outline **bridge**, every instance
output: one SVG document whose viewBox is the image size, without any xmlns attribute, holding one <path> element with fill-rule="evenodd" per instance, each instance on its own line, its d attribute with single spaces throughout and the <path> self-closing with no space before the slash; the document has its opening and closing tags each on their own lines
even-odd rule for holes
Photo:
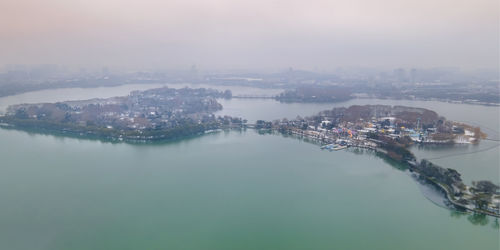
<svg viewBox="0 0 500 250">
<path fill-rule="evenodd" d="M 276 98 L 274 96 L 264 95 L 234 95 L 236 96 L 232 96 L 232 98 L 243 99 L 272 99 Z"/>
</svg>

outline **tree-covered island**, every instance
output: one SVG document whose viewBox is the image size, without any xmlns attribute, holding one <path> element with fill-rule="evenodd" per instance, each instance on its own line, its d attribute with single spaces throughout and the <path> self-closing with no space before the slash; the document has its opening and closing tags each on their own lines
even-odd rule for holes
<svg viewBox="0 0 500 250">
<path fill-rule="evenodd" d="M 5 116 L 0 116 L 0 121 L 4 127 L 14 127 L 20 129 L 69 134 L 74 136 L 87 137 L 93 137 L 101 139 L 131 141 L 147 141 L 172 139 L 199 134 L 218 129 L 233 127 L 241 127 L 245 121 L 239 118 L 226 117 L 217 117 L 212 113 L 222 109 L 222 105 L 215 98 L 232 98 L 229 90 L 223 92 L 211 89 L 192 89 L 188 88 L 178 89 L 164 87 L 145 91 L 134 91 L 129 96 L 103 99 L 95 99 L 80 101 L 73 101 L 53 103 L 29 104 L 14 105 L 9 107 Z"/>
<path fill-rule="evenodd" d="M 353 98 L 352 93 L 350 89 L 344 87 L 330 86 L 305 86 L 294 89 L 286 90 L 274 98 L 281 102 L 295 102 L 304 103 L 313 102 L 317 103 L 340 102 L 347 101 Z"/>
</svg>

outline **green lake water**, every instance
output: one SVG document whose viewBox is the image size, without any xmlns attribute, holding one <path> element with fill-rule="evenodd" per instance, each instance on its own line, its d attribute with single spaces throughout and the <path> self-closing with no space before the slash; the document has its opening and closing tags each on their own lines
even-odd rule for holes
<svg viewBox="0 0 500 250">
<path fill-rule="evenodd" d="M 275 135 L 261 135 L 252 130 L 225 132 L 167 143 L 142 145 L 117 144 L 0 129 L 0 249 L 288 249 L 499 249 L 499 230 L 494 218 L 461 214 L 436 205 L 424 196 L 423 188 L 408 173 L 369 153 L 346 151 L 329 152 L 320 150 L 317 145 L 292 138 Z M 254 100 L 252 104 L 245 100 L 223 101 L 226 113 L 240 113 L 251 119 L 271 119 L 311 114 L 332 105 L 306 105 L 282 104 L 269 100 Z M 494 149 L 485 152 L 444 158 L 435 162 L 460 169 L 466 179 L 488 178 L 498 180 L 498 152 Z M 448 148 L 431 151 L 427 148 L 413 150 L 420 156 L 444 156 L 463 150 L 475 150 L 470 147 L 464 148 Z M 494 129 L 493 117 L 484 117 L 476 121 Z M 468 117 L 479 116 L 477 112 L 495 112 L 483 106 L 472 106 L 476 112 Z M 476 157 L 485 161 L 469 165 L 461 157 Z M 0 98 L 0 104 L 16 101 L 16 96 L 8 100 Z M 357 100 L 344 105 L 363 103 L 370 100 Z M 447 114 L 434 108 L 439 113 L 451 119 Z M 461 110 L 462 106 L 450 106 Z M 412 103 L 419 107 L 423 103 Z"/>
</svg>

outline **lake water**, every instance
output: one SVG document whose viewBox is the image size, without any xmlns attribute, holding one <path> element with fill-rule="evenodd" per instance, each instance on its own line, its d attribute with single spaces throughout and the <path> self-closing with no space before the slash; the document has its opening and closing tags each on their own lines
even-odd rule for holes
<svg viewBox="0 0 500 250">
<path fill-rule="evenodd" d="M 117 144 L 0 129 L 0 249 L 499 249 L 499 230 L 494 218 L 457 213 L 435 205 L 423 195 L 421 186 L 408 174 L 370 153 L 344 151 L 330 152 L 320 150 L 317 145 L 277 135 L 261 135 L 252 130 L 225 132 L 167 143 L 143 145 Z M 250 120 L 303 117 L 334 106 L 347 106 L 353 104 L 399 104 L 430 108 L 450 119 L 473 121 L 495 130 L 498 126 L 498 108 L 430 102 L 355 100 L 340 104 L 286 104 L 264 99 L 234 99 L 221 101 L 225 108 L 220 114 L 240 115 Z M 491 146 L 483 141 L 480 145 L 432 150 L 414 147 L 414 152 L 420 157 L 439 157 L 457 153 L 461 155 L 434 160 L 437 164 L 458 169 L 466 180 L 491 179 L 498 181 L 498 148 L 474 154 L 462 154 Z M 113 88 L 83 89 L 89 94 L 72 93 L 79 98 L 107 97 L 115 93 Z M 46 102 L 60 100 L 60 90 L 48 90 L 38 95 L 31 93 L 36 102 L 42 98 Z M 19 96 L 0 98 L 0 103 L 15 104 Z M 145 86 L 115 86 L 124 92 Z"/>
</svg>

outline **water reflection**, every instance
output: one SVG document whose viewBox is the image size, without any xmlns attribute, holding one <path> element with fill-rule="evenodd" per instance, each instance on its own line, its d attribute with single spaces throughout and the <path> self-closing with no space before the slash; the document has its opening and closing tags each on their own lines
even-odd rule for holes
<svg viewBox="0 0 500 250">
<path fill-rule="evenodd" d="M 455 210 L 451 210 L 450 213 L 450 217 L 458 219 L 461 219 L 464 215 L 468 214 L 466 212 Z"/>
<path fill-rule="evenodd" d="M 465 212 L 461 211 L 454 210 L 450 211 L 450 217 L 458 219 L 462 219 L 466 218 L 472 225 L 480 226 L 484 226 L 491 225 L 492 228 L 496 229 L 500 229 L 500 226 L 498 218 L 492 217 L 487 215 L 476 213 Z M 490 221 L 491 219 L 491 223 L 489 223 Z"/>
<path fill-rule="evenodd" d="M 483 214 L 475 213 L 471 213 L 466 219 L 474 225 L 479 225 L 484 226 L 488 224 L 489 220 L 488 216 L 487 216 Z"/>
<path fill-rule="evenodd" d="M 494 219 L 491 225 L 492 225 L 493 228 L 498 230 L 499 228 L 500 230 L 500 225 L 499 220 L 498 218 L 494 218 Z"/>
</svg>

